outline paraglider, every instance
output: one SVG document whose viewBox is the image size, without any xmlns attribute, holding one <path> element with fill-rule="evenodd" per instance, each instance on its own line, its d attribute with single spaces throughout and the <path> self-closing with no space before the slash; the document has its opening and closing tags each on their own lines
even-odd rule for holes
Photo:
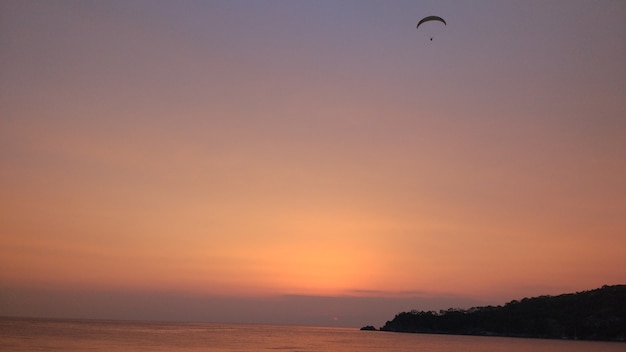
<svg viewBox="0 0 626 352">
<path fill-rule="evenodd" d="M 421 27 L 419 26 L 425 23 L 425 22 L 436 21 L 441 22 L 445 25 L 447 25 L 446 21 L 442 18 L 438 16 L 429 16 L 425 17 L 419 21 L 416 28 L 418 29 Z M 432 35 L 430 38 L 430 41 L 434 40 L 433 39 Z"/>
</svg>

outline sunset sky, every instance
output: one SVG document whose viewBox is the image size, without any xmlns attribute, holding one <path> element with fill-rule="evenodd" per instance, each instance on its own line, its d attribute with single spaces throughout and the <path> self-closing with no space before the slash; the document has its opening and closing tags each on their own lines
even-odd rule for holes
<svg viewBox="0 0 626 352">
<path fill-rule="evenodd" d="M 355 326 L 384 323 L 400 311 L 496 304 L 523 297 L 581 291 L 626 282 L 626 1 L 344 1 L 32 1 L 10 0 L 0 2 L 0 315 L 286 323 Z M 437 14 L 448 21 L 415 29 L 420 18 Z"/>
</svg>

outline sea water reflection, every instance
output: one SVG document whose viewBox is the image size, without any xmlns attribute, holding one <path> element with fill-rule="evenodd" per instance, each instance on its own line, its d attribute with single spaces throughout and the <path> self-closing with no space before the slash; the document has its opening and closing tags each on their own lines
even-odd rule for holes
<svg viewBox="0 0 626 352">
<path fill-rule="evenodd" d="M 230 324 L 137 322 L 117 321 L 26 319 L 1 318 L 0 323 L 0 350 L 7 351 L 149 351 L 292 351 L 306 352 L 329 351 L 345 352 L 382 351 L 477 352 L 481 351 L 502 352 L 581 352 L 586 351 L 609 352 L 626 351 L 626 344 L 622 342 L 598 342 L 486 337 L 394 333 L 390 332 L 362 331 L 352 328 Z"/>
</svg>

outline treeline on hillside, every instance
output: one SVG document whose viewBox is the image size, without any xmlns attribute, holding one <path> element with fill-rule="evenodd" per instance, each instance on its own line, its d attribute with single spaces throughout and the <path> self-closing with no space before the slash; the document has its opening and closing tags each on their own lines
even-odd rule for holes
<svg viewBox="0 0 626 352">
<path fill-rule="evenodd" d="M 387 322 L 380 330 L 400 332 L 503 336 L 570 339 L 625 341 L 626 331 L 626 285 L 614 285 L 593 290 L 555 296 L 543 296 L 512 301 L 502 306 L 475 307 L 466 310 L 460 309 L 450 309 L 437 312 L 431 311 L 413 311 L 397 314 L 393 320 Z"/>
</svg>

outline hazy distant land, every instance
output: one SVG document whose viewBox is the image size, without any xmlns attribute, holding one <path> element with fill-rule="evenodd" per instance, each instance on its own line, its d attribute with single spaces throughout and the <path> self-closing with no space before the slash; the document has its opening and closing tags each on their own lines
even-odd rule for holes
<svg viewBox="0 0 626 352">
<path fill-rule="evenodd" d="M 466 310 L 460 309 L 452 309 L 437 311 L 417 311 L 403 312 L 396 315 L 393 320 L 386 322 L 380 331 L 496 336 L 596 340 L 625 341 L 626 333 L 626 285 L 614 285 L 592 290 L 555 296 L 542 296 L 511 301 L 502 306 L 474 307 Z M 373 326 L 365 326 L 362 330 L 374 330 Z"/>
</svg>

